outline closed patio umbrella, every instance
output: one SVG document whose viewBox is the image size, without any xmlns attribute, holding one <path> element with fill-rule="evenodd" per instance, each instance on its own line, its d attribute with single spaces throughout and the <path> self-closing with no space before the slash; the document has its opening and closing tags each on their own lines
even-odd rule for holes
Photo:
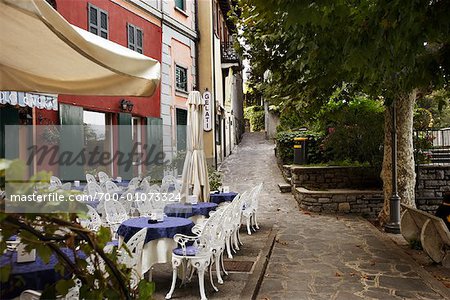
<svg viewBox="0 0 450 300">
<path fill-rule="evenodd" d="M 186 158 L 184 164 L 182 176 L 182 201 L 185 202 L 188 195 L 197 195 L 200 202 L 209 202 L 209 195 L 210 191 L 208 177 L 207 165 L 203 147 L 203 119 L 204 101 L 199 91 L 192 91 L 189 95 L 187 103 L 188 107 L 187 130 L 187 145 Z"/>
</svg>

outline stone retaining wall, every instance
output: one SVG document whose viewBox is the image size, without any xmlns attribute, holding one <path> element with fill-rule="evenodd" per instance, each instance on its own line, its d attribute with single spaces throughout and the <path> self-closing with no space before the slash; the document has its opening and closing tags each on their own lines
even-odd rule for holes
<svg viewBox="0 0 450 300">
<path fill-rule="evenodd" d="M 316 189 L 320 190 L 327 189 L 381 189 L 382 186 L 378 171 L 371 167 L 336 166 L 306 167 L 298 166 L 292 166 L 290 171 L 292 176 L 292 184 L 296 187 L 304 187 L 308 189 Z"/>
<path fill-rule="evenodd" d="M 450 191 L 450 165 L 420 165 L 417 174 L 416 197 L 416 204 L 418 209 L 434 214 L 439 205 L 442 201 L 443 192 Z"/>
<path fill-rule="evenodd" d="M 371 219 L 377 218 L 379 212 L 382 208 L 383 204 L 383 192 L 380 190 L 351 190 L 341 189 L 337 190 L 317 191 L 309 190 L 302 187 L 294 188 L 293 192 L 296 200 L 300 208 L 312 212 L 339 213 L 352 213 L 359 214 Z"/>
</svg>

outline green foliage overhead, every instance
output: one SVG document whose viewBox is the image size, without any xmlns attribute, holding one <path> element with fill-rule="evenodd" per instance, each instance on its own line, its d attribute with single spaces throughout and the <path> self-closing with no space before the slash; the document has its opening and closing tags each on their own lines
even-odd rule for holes
<svg viewBox="0 0 450 300">
<path fill-rule="evenodd" d="M 418 98 L 417 103 L 417 107 L 425 109 L 431 113 L 433 121 L 432 126 L 434 128 L 445 128 L 450 127 L 450 90 L 440 89 L 441 90 L 436 90 L 431 93 Z"/>
<path fill-rule="evenodd" d="M 260 131 L 264 129 L 265 125 L 265 119 L 264 108 L 261 106 L 251 106 L 244 109 L 244 118 L 249 120 L 250 124 L 250 130 L 253 132 Z"/>
<path fill-rule="evenodd" d="M 450 77 L 450 1 L 408 0 L 385 0 L 381 1 L 361 0 L 294 1 L 290 0 L 238 0 L 241 16 L 235 20 L 241 30 L 241 37 L 245 44 L 241 50 L 242 54 L 251 61 L 251 70 L 250 83 L 258 90 L 262 91 L 265 98 L 275 101 L 284 101 L 285 106 L 295 106 L 297 110 L 312 111 L 333 93 L 335 89 L 345 83 L 352 83 L 352 89 L 374 97 L 382 96 L 388 103 L 417 88 L 426 90 L 430 88 L 445 87 Z M 263 77 L 267 69 L 271 71 L 270 81 Z"/>
</svg>

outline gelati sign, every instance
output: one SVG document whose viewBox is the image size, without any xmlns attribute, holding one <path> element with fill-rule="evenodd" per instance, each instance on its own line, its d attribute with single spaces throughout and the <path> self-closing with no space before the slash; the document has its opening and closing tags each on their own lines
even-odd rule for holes
<svg viewBox="0 0 450 300">
<path fill-rule="evenodd" d="M 211 93 L 208 91 L 207 91 L 203 93 L 203 99 L 205 104 L 204 107 L 204 131 L 211 131 L 212 129 L 212 125 L 211 106 Z"/>
</svg>

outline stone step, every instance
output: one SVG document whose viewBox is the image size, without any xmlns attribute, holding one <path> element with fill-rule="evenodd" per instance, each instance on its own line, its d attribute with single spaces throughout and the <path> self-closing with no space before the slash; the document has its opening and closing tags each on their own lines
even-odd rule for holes
<svg viewBox="0 0 450 300">
<path fill-rule="evenodd" d="M 283 183 L 279 183 L 278 186 L 282 194 L 283 193 L 287 193 L 291 192 L 291 185 L 289 184 Z"/>
</svg>

